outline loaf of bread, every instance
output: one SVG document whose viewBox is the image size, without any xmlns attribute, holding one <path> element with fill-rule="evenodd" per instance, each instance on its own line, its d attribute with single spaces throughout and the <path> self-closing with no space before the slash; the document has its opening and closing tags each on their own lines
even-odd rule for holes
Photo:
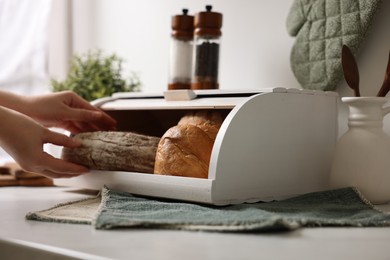
<svg viewBox="0 0 390 260">
<path fill-rule="evenodd" d="M 178 123 L 178 125 L 192 125 L 197 127 L 204 131 L 209 137 L 211 140 L 215 141 L 216 136 L 223 121 L 221 116 L 220 113 L 216 112 L 206 111 L 199 111 L 201 112 L 190 113 L 187 115 L 181 118 L 181 119 Z"/>
<path fill-rule="evenodd" d="M 76 134 L 74 137 L 82 142 L 82 146 L 77 148 L 64 148 L 62 152 L 62 158 L 67 161 L 83 165 L 91 169 L 100 170 L 108 170 L 129 171 L 134 172 L 153 173 L 154 167 L 154 162 L 157 148 L 160 138 L 128 132 L 101 131 L 95 132 L 88 132 Z"/>
<path fill-rule="evenodd" d="M 181 176 L 201 178 L 207 178 L 210 159 L 213 145 L 217 134 L 223 120 L 221 116 L 218 112 L 203 111 L 186 115 L 179 121 L 178 125 L 171 128 L 163 135 L 158 145 L 156 154 L 154 174 Z"/>
</svg>

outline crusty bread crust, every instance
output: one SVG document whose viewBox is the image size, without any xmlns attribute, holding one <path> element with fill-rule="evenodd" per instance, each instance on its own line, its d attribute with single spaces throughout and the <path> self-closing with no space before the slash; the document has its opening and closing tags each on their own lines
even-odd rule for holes
<svg viewBox="0 0 390 260">
<path fill-rule="evenodd" d="M 98 131 L 96 132 L 90 132 L 80 133 L 74 136 L 74 137 L 82 142 L 82 146 L 78 148 L 64 148 L 62 154 L 62 158 L 67 161 L 83 165 L 92 169 L 98 170 L 123 171 L 153 173 L 156 151 L 160 138 L 128 132 L 102 131 Z"/>
<path fill-rule="evenodd" d="M 202 178 L 207 178 L 211 154 L 214 142 L 219 129 L 222 123 L 222 119 L 218 112 L 203 112 L 192 113 L 185 116 L 179 121 L 178 125 L 171 128 L 164 134 L 159 143 L 156 154 L 154 173 L 162 175 L 169 175 Z"/>
</svg>

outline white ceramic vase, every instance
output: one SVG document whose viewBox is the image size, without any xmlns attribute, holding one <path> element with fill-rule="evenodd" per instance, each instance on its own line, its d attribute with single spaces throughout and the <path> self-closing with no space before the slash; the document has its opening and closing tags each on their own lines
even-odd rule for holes
<svg viewBox="0 0 390 260">
<path fill-rule="evenodd" d="M 390 112 L 390 106 L 383 107 L 390 99 L 382 97 L 345 97 L 341 100 L 349 106 L 348 130 L 339 140 L 336 146 L 332 168 L 330 176 L 330 184 L 331 188 L 351 187 L 357 187 L 360 191 L 368 200 L 374 204 L 378 204 L 385 203 L 390 201 L 390 136 L 383 131 L 383 117 Z"/>
</svg>

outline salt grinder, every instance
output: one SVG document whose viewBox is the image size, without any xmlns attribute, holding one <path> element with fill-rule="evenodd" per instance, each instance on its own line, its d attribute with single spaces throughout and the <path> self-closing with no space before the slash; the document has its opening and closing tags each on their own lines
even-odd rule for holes
<svg viewBox="0 0 390 260">
<path fill-rule="evenodd" d="M 171 27 L 172 28 L 170 49 L 169 70 L 168 90 L 181 89 L 190 89 L 191 85 L 191 80 L 192 72 L 191 68 L 192 64 L 193 46 L 194 17 L 189 15 L 188 14 L 188 9 L 183 9 L 181 15 L 172 16 Z"/>
<path fill-rule="evenodd" d="M 194 22 L 195 29 L 194 32 L 194 53 L 192 70 L 191 89 L 219 89 L 218 77 L 219 61 L 220 41 L 221 39 L 222 13 L 212 12 L 212 6 L 207 4 L 206 11 L 200 12 L 195 15 Z"/>
</svg>

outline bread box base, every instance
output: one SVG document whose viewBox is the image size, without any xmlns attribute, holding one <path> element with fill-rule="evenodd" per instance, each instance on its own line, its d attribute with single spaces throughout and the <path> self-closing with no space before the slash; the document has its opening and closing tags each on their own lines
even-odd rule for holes
<svg viewBox="0 0 390 260">
<path fill-rule="evenodd" d="M 95 105 L 99 106 L 118 120 L 118 130 L 133 131 L 160 136 L 170 127 L 176 123 L 180 117 L 189 111 L 205 109 L 219 110 L 225 118 L 216 138 L 211 155 L 208 179 L 156 175 L 131 172 L 109 171 L 93 171 L 85 175 L 70 179 L 59 179 L 55 181 L 56 185 L 93 189 L 100 189 L 105 185 L 111 188 L 142 195 L 218 205 L 235 204 L 249 202 L 276 200 L 304 193 L 328 189 L 329 172 L 337 135 L 337 93 L 277 88 L 275 89 L 240 92 L 215 90 L 216 91 L 176 91 L 153 95 L 120 93 L 112 97 L 96 101 Z"/>
</svg>

